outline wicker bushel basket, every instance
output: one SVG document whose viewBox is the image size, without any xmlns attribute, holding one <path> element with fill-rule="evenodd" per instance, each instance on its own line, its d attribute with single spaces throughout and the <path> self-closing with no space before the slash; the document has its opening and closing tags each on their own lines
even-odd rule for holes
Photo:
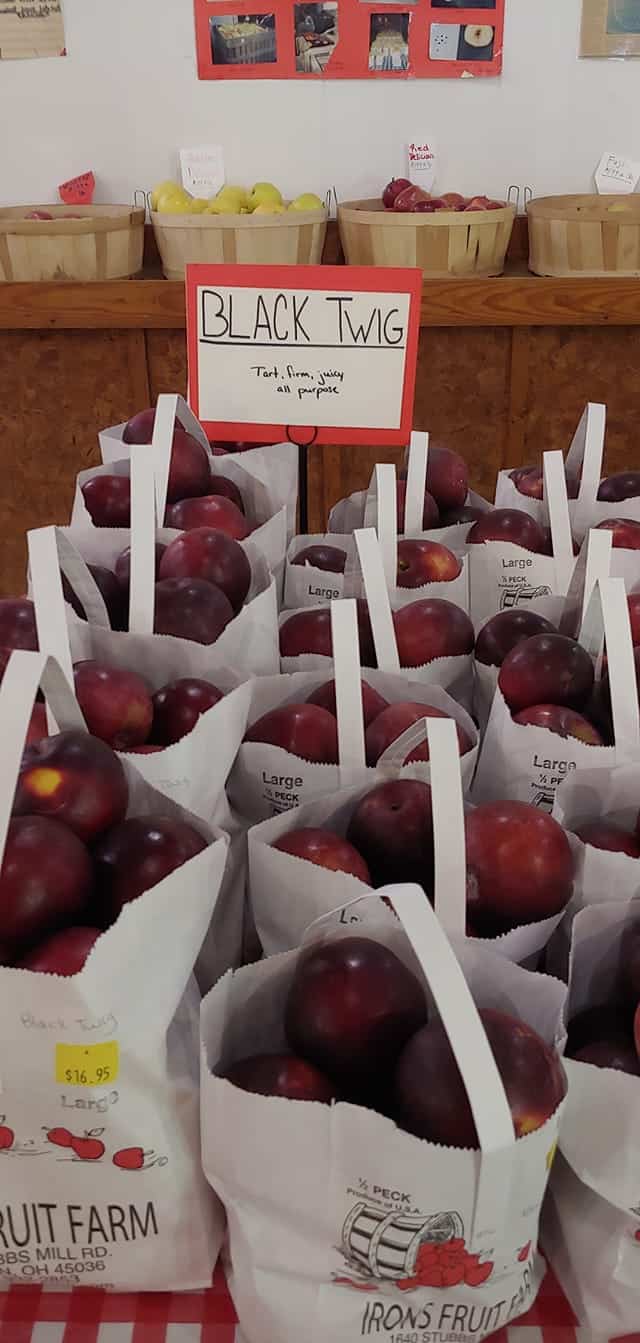
<svg viewBox="0 0 640 1343">
<path fill-rule="evenodd" d="M 126 278 L 136 274 L 142 268 L 145 210 L 119 205 L 73 206 L 44 204 L 0 208 L 0 282 L 94 281 Z M 24 218 L 33 210 L 46 211 L 54 217 L 50 220 Z"/>
<path fill-rule="evenodd" d="M 183 280 L 186 264 L 193 263 L 297 264 L 320 264 L 326 235 L 327 215 L 324 209 L 310 211 L 286 211 L 282 214 L 247 215 L 169 214 L 152 213 L 152 220 L 165 276 L 171 280 Z"/>
<path fill-rule="evenodd" d="M 640 194 L 622 195 L 601 195 L 591 194 L 549 197 L 532 200 L 528 206 L 529 228 L 529 267 L 536 274 L 555 277 L 640 276 Z"/>
<path fill-rule="evenodd" d="M 465 212 L 442 211 L 432 214 L 404 213 L 387 210 L 376 199 L 343 203 L 338 209 L 340 236 L 348 264 L 406 267 L 420 267 L 425 278 L 443 278 L 449 276 L 494 276 L 502 273 L 516 213 L 514 206 L 507 205 L 502 209 Z"/>
</svg>

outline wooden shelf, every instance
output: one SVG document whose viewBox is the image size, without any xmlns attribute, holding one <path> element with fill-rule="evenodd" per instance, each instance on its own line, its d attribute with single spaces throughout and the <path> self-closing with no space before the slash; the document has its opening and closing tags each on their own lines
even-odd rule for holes
<svg viewBox="0 0 640 1343">
<path fill-rule="evenodd" d="M 424 327 L 487 327 L 640 325 L 640 279 L 557 279 L 536 277 L 527 272 L 522 262 L 513 261 L 503 276 L 491 279 L 443 279 L 424 282 L 421 321 Z M 152 278 L 92 283 L 33 283 L 0 285 L 0 330 L 146 329 L 178 330 L 185 327 L 184 287 L 181 283 Z"/>
</svg>

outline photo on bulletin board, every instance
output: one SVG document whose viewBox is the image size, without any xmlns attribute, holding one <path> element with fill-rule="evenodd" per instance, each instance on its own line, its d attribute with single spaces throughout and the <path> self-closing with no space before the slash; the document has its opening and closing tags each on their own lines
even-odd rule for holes
<svg viewBox="0 0 640 1343">
<path fill-rule="evenodd" d="M 583 8 L 580 55 L 584 57 L 640 57 L 640 0 L 583 0 Z"/>
<path fill-rule="evenodd" d="M 233 12 L 228 0 L 194 0 L 199 79 L 238 79 L 389 78 L 434 78 L 495 77 L 501 74 L 505 0 L 371 0 L 269 0 L 260 13 L 255 11 L 256 0 L 237 0 Z"/>
<path fill-rule="evenodd" d="M 36 4 L 31 0 L 0 0 L 0 60 L 58 57 L 66 56 L 64 22 L 60 0 L 49 0 L 45 3 Z"/>
</svg>

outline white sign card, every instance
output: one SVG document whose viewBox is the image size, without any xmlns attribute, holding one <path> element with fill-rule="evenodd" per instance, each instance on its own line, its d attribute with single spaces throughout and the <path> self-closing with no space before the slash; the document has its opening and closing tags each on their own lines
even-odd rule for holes
<svg viewBox="0 0 640 1343">
<path fill-rule="evenodd" d="M 217 194 L 224 184 L 225 177 L 223 148 L 220 144 L 180 149 L 180 164 L 183 188 L 195 198 L 208 199 Z"/>
</svg>

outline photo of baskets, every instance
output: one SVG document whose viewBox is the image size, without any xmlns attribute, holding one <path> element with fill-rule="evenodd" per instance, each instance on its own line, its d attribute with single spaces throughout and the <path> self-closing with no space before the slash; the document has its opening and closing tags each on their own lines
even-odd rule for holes
<svg viewBox="0 0 640 1343">
<path fill-rule="evenodd" d="M 228 15 L 211 17 L 210 22 L 212 57 L 214 63 L 231 65 L 275 63 L 277 59 L 275 17 L 272 12 L 253 15 Z"/>
</svg>

